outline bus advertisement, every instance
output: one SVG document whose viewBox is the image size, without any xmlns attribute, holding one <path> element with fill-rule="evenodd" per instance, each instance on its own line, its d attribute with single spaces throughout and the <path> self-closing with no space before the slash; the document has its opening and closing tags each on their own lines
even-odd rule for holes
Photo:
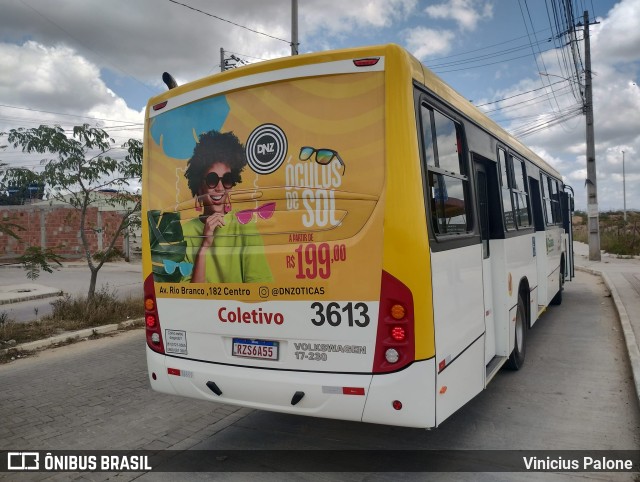
<svg viewBox="0 0 640 482">
<path fill-rule="evenodd" d="M 570 203 L 559 173 L 492 122 L 398 46 L 387 45 L 297 56 L 245 66 L 174 88 L 148 101 L 145 128 L 143 172 L 143 265 L 149 378 L 153 390 L 217 402 L 295 414 L 414 427 L 435 427 L 481 391 L 504 364 L 517 370 L 525 361 L 526 333 L 549 303 L 560 303 L 563 283 L 572 275 L 572 254 L 566 226 Z"/>
</svg>

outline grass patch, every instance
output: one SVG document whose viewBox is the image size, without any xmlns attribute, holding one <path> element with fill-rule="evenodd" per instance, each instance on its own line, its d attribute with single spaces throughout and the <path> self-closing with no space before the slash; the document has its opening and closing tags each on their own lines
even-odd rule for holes
<svg viewBox="0 0 640 482">
<path fill-rule="evenodd" d="M 86 297 L 72 298 L 69 294 L 52 302 L 53 313 L 38 320 L 25 323 L 19 323 L 10 319 L 4 311 L 0 316 L 0 348 L 12 348 L 6 343 L 13 339 L 16 345 L 32 341 L 43 339 L 66 332 L 123 322 L 127 320 L 144 316 L 144 309 L 142 297 L 121 300 L 111 291 L 106 287 L 96 292 L 92 300 L 88 302 Z"/>
</svg>

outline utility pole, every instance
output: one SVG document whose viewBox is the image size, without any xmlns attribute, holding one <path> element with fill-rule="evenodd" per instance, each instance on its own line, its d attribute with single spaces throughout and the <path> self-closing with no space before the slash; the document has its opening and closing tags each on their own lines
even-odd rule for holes
<svg viewBox="0 0 640 482">
<path fill-rule="evenodd" d="M 291 52 L 291 56 L 298 55 L 298 48 L 299 44 L 298 39 L 298 4 L 297 0 L 292 0 L 291 7 L 292 20 L 292 24 L 291 31 L 292 29 Z"/>
<path fill-rule="evenodd" d="M 587 189 L 588 239 L 589 243 L 589 260 L 594 261 L 601 261 L 600 247 L 599 216 L 597 194 L 596 161 L 595 156 L 594 125 L 592 90 L 592 78 L 588 11 L 584 11 L 585 72 L 585 103 L 586 125 L 586 151 L 587 177 L 586 181 Z"/>
<path fill-rule="evenodd" d="M 625 152 L 624 149 L 622 152 L 623 156 L 622 162 L 623 182 L 623 217 L 625 225 L 626 225 L 627 220 L 626 201 L 626 190 L 625 169 Z"/>
<path fill-rule="evenodd" d="M 239 58 L 232 54 L 228 57 L 225 56 L 225 52 L 223 48 L 220 48 L 220 66 L 221 72 L 238 67 L 238 65 L 242 65 L 247 63 L 243 59 Z"/>
</svg>

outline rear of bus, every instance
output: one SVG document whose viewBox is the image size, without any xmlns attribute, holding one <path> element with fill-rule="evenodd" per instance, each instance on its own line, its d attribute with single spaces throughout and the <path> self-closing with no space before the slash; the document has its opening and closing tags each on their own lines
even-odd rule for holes
<svg viewBox="0 0 640 482">
<path fill-rule="evenodd" d="M 161 392 L 260 409 L 312 416 L 398 425 L 427 427 L 434 425 L 434 368 L 430 297 L 423 273 L 418 280 L 412 262 L 428 267 L 428 257 L 410 259 L 406 250 L 425 253 L 426 234 L 411 235 L 412 223 L 424 226 L 424 209 L 406 209 L 414 200 L 423 207 L 413 108 L 412 65 L 407 54 L 394 45 L 278 59 L 219 74 L 169 91 L 149 101 L 145 131 L 143 175 L 143 267 L 145 296 L 148 367 L 152 389 Z M 238 182 L 228 184 L 222 225 L 215 228 L 213 242 L 204 252 L 206 212 L 198 182 L 216 186 L 226 178 L 218 175 L 194 181 L 190 169 L 206 136 L 217 140 L 222 133 L 241 145 L 247 159 Z M 194 282 L 197 256 L 207 256 L 205 281 Z M 224 162 L 224 153 L 214 152 L 210 162 Z M 390 156 L 399 168 L 387 168 Z"/>
</svg>

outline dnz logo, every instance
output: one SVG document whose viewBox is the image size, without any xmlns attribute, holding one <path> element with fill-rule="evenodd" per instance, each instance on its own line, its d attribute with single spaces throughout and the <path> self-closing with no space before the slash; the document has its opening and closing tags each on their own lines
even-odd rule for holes
<svg viewBox="0 0 640 482">
<path fill-rule="evenodd" d="M 275 172 L 282 164 L 286 156 L 288 148 L 287 138 L 281 128 L 273 124 L 264 124 L 254 129 L 249 136 L 245 148 L 246 154 L 249 165 L 253 171 L 259 174 L 269 174 Z"/>
</svg>

